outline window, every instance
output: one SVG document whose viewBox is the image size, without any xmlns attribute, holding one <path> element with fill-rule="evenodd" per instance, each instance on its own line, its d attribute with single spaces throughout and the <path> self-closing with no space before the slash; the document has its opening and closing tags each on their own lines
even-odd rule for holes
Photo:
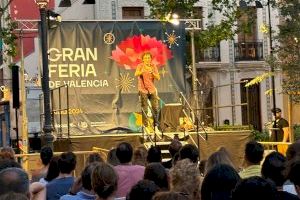
<svg viewBox="0 0 300 200">
<path fill-rule="evenodd" d="M 243 13 L 239 20 L 238 21 L 238 26 L 241 31 L 238 35 L 238 42 L 255 42 L 257 39 L 257 11 L 256 7 L 249 7 L 244 9 L 240 11 Z"/>
<path fill-rule="evenodd" d="M 125 19 L 144 19 L 144 7 L 122 7 L 122 18 Z"/>
<path fill-rule="evenodd" d="M 199 25 L 200 28 L 203 28 L 203 8 L 201 7 L 194 7 L 193 10 L 193 18 L 196 19 L 201 19 L 201 21 Z"/>
</svg>

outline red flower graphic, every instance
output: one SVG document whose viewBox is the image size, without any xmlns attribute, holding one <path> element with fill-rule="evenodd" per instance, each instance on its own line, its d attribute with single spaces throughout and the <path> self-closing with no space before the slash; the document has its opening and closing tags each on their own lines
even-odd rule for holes
<svg viewBox="0 0 300 200">
<path fill-rule="evenodd" d="M 120 44 L 116 46 L 116 49 L 112 51 L 112 59 L 117 62 L 117 64 L 127 69 L 134 69 L 142 62 L 141 57 L 146 52 L 150 52 L 152 56 L 152 63 L 159 67 L 165 65 L 168 59 L 172 58 L 172 54 L 168 47 L 160 40 L 158 40 L 154 37 L 150 37 L 149 35 L 143 36 L 145 35 L 134 35 L 136 36 L 125 38 Z"/>
</svg>

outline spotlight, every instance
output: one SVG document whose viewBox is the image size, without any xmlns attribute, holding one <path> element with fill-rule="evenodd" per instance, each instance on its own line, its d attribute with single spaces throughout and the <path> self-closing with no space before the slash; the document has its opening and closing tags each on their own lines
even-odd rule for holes
<svg viewBox="0 0 300 200">
<path fill-rule="evenodd" d="M 83 4 L 95 4 L 95 0 L 84 0 Z"/>
<path fill-rule="evenodd" d="M 61 1 L 58 7 L 71 7 L 71 0 L 61 0 Z"/>
<path fill-rule="evenodd" d="M 49 10 L 47 11 L 48 23 L 48 27 L 50 28 L 54 28 L 58 26 L 58 25 L 62 20 L 62 18 L 60 14 L 56 13 L 51 10 Z"/>
</svg>

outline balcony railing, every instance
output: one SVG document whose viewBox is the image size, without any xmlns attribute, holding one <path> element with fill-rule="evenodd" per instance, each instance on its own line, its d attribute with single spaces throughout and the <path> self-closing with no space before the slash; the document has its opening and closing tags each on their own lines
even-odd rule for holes
<svg viewBox="0 0 300 200">
<path fill-rule="evenodd" d="M 206 49 L 197 51 L 196 53 L 196 57 L 198 61 L 203 62 L 219 62 L 220 60 L 220 45 L 219 45 L 215 47 L 210 47 Z"/>
<path fill-rule="evenodd" d="M 234 44 L 235 50 L 235 61 L 260 61 L 264 59 L 263 56 L 263 43 L 261 42 L 238 42 Z"/>
</svg>

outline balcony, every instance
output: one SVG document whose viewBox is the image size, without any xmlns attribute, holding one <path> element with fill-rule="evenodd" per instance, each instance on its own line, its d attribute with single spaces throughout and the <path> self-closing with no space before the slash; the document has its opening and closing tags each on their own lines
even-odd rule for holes
<svg viewBox="0 0 300 200">
<path fill-rule="evenodd" d="M 263 42 L 238 42 L 234 44 L 235 54 L 235 61 L 261 61 L 264 59 L 263 56 Z"/>
<path fill-rule="evenodd" d="M 220 60 L 220 45 L 214 47 L 210 47 L 206 49 L 197 51 L 196 52 L 196 60 L 200 62 L 219 62 Z"/>
</svg>

